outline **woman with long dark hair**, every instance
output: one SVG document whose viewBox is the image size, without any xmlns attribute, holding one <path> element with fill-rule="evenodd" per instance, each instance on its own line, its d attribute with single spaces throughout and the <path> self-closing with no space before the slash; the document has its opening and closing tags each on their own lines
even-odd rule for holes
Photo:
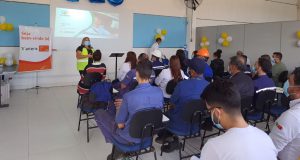
<svg viewBox="0 0 300 160">
<path fill-rule="evenodd" d="M 187 63 L 188 59 L 187 61 L 186 56 L 184 50 L 180 49 L 176 51 L 176 56 L 178 56 L 178 58 L 179 58 L 182 71 L 187 75 L 187 70 L 188 68 Z"/>
<path fill-rule="evenodd" d="M 118 73 L 118 77 L 119 81 L 122 81 L 125 77 L 128 72 L 132 69 L 135 69 L 137 64 L 137 60 L 136 53 L 132 51 L 129 51 L 127 54 L 125 61 L 121 67 L 120 68 L 120 69 Z"/>
<path fill-rule="evenodd" d="M 224 62 L 221 58 L 222 51 L 223 50 L 219 49 L 215 52 L 214 51 L 213 58 L 214 56 L 214 60 L 211 61 L 210 67 L 212 68 L 214 77 L 223 77 L 224 73 Z"/>
<path fill-rule="evenodd" d="M 161 88 L 163 92 L 164 96 L 164 98 L 168 99 L 172 96 L 166 92 L 166 88 L 169 81 L 172 80 L 177 83 L 178 82 L 182 80 L 186 77 L 181 68 L 180 60 L 178 56 L 173 55 L 172 57 L 171 55 L 170 61 L 169 68 L 162 70 L 162 71 L 159 75 L 155 80 L 155 84 Z"/>
</svg>

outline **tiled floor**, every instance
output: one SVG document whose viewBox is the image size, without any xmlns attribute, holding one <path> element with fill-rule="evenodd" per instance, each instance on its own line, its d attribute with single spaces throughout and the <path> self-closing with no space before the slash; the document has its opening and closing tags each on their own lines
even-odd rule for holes
<svg viewBox="0 0 300 160">
<path fill-rule="evenodd" d="M 92 130 L 90 134 L 90 143 L 86 143 L 86 136 L 85 123 L 81 125 L 82 130 L 78 133 L 77 128 L 79 111 L 76 107 L 77 97 L 75 85 L 66 87 L 42 88 L 37 95 L 35 90 L 19 90 L 11 92 L 10 107 L 0 109 L 0 159 L 3 160 L 105 160 L 111 149 L 111 145 L 105 143 L 102 134 L 98 128 Z M 157 151 L 158 159 L 163 160 L 169 159 L 174 160 L 178 159 L 178 152 L 174 152 L 169 154 L 165 154 L 161 157 L 159 154 L 159 145 L 155 144 Z M 149 154 L 141 157 L 142 159 L 149 160 L 153 160 L 153 154 Z"/>
</svg>

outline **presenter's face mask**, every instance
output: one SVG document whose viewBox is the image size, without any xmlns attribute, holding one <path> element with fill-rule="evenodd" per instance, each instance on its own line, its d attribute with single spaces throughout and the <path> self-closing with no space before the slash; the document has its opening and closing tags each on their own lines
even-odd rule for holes
<svg viewBox="0 0 300 160">
<path fill-rule="evenodd" d="M 85 41 L 84 44 L 86 46 L 90 46 L 91 45 L 90 41 Z"/>
</svg>

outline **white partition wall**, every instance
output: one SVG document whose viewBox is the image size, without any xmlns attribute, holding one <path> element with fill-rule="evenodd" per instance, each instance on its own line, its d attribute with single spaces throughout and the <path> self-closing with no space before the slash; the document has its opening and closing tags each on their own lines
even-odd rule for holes
<svg viewBox="0 0 300 160">
<path fill-rule="evenodd" d="M 250 59 L 253 65 L 259 56 L 264 54 L 268 54 L 272 57 L 272 53 L 278 51 L 283 53 L 283 61 L 287 66 L 288 70 L 293 70 L 296 66 L 300 66 L 300 47 L 296 46 L 297 41 L 296 32 L 300 30 L 300 21 L 293 21 L 291 22 L 281 22 L 265 23 L 257 24 L 235 25 L 229 26 L 207 27 L 201 27 L 197 28 L 197 32 L 196 36 L 197 40 L 196 45 L 198 50 L 200 47 L 199 42 L 201 41 L 201 37 L 206 34 L 211 35 L 217 35 L 215 40 L 210 40 L 211 42 L 215 42 L 215 44 L 211 44 L 210 51 L 212 53 L 219 48 L 223 50 L 222 57 L 225 63 L 225 67 L 226 69 L 230 57 L 235 55 L 236 51 L 240 50 L 244 52 Z M 234 38 L 229 47 L 224 47 L 217 43 L 217 40 L 222 32 L 226 32 Z"/>
<path fill-rule="evenodd" d="M 282 23 L 282 33 L 281 46 L 281 50 L 284 55 L 283 60 L 287 66 L 289 70 L 293 70 L 295 66 L 300 66 L 300 48 L 296 47 L 297 40 L 298 40 L 296 36 L 296 31 L 299 31 L 300 29 L 300 21 L 297 21 L 293 22 L 286 22 Z"/>
<path fill-rule="evenodd" d="M 268 23 L 264 24 L 253 24 L 245 25 L 245 44 L 244 53 L 248 56 L 249 56 L 253 63 L 258 57 L 259 57 L 264 54 L 269 54 L 270 56 L 273 52 L 277 51 L 281 51 L 281 46 L 280 48 L 281 42 L 281 23 Z"/>
</svg>

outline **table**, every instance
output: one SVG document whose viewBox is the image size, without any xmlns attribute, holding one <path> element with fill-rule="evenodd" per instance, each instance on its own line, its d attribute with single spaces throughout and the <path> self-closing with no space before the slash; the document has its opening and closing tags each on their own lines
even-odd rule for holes
<svg viewBox="0 0 300 160">
<path fill-rule="evenodd" d="M 14 66 L 6 66 L 0 67 L 0 77 L 1 75 L 0 84 L 0 108 L 10 107 L 9 106 L 9 104 L 2 104 L 2 95 L 1 91 L 2 83 L 1 85 L 3 78 L 4 80 L 4 76 L 10 74 L 15 74 L 17 72 L 17 68 L 18 66 L 16 65 L 12 65 Z"/>
</svg>

